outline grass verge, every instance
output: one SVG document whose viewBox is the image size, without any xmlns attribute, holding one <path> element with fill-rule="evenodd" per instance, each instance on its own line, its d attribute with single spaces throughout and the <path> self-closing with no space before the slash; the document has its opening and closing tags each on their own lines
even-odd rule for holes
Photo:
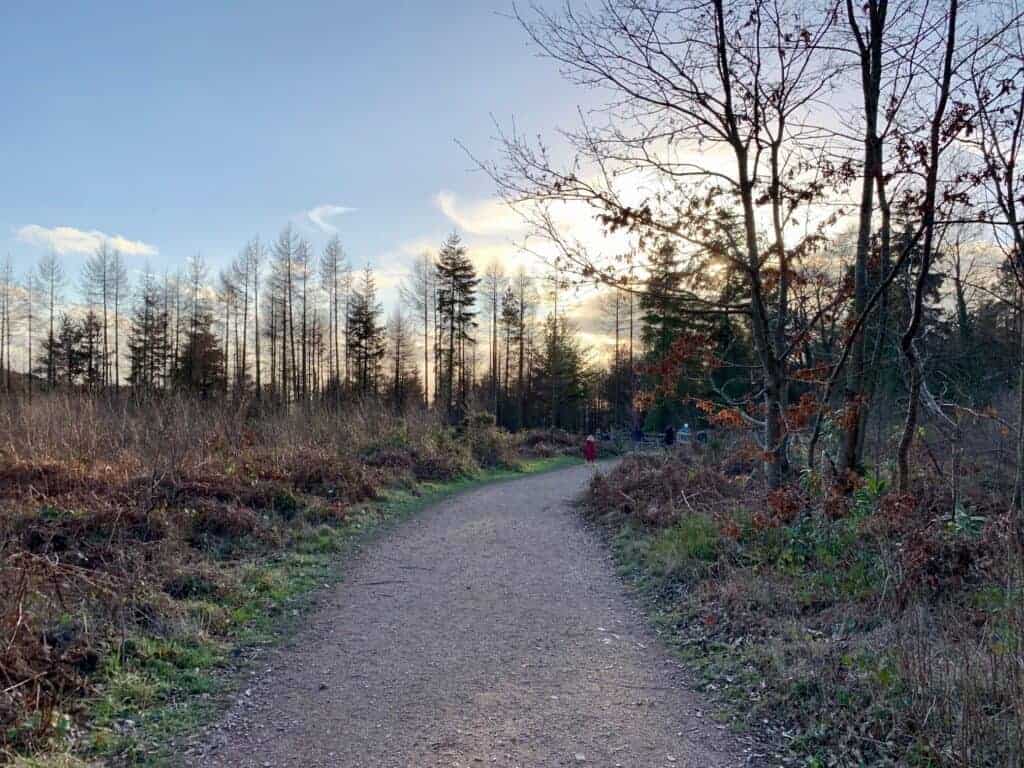
<svg viewBox="0 0 1024 768">
<path fill-rule="evenodd" d="M 581 511 L 605 533 L 622 576 L 641 598 L 658 633 L 693 673 L 697 687 L 720 704 L 719 717 L 735 729 L 760 733 L 768 765 L 811 768 L 867 766 L 1017 768 L 1024 757 L 1024 606 L 1019 555 L 1002 514 L 941 517 L 928 501 L 894 495 L 882 481 L 867 482 L 844 497 L 790 488 L 762 499 L 752 483 L 682 457 L 632 457 L 592 482 Z"/>
<path fill-rule="evenodd" d="M 254 509 L 254 513 L 286 518 L 271 546 L 247 543 L 246 536 L 218 528 L 201 546 L 217 555 L 204 568 L 184 569 L 173 581 L 173 620 L 165 605 L 145 620 L 124 623 L 130 630 L 94 659 L 95 668 L 88 671 L 90 694 L 77 702 L 74 711 L 47 711 L 48 724 L 27 720 L 19 727 L 38 732 L 42 724 L 49 738 L 29 752 L 0 754 L 18 768 L 84 768 L 95 765 L 136 766 L 173 765 L 191 740 L 224 709 L 263 650 L 292 637 L 319 590 L 340 582 L 354 553 L 373 538 L 428 506 L 478 487 L 578 464 L 577 457 L 561 456 L 520 459 L 497 468 L 469 470 L 449 480 L 412 482 L 405 478 L 395 486 L 382 488 L 373 499 L 347 507 L 343 515 L 331 514 L 316 497 L 289 495 L 275 497 L 269 510 Z M 78 620 L 71 612 L 56 619 L 74 632 Z M 19 734 L 10 731 L 7 740 L 16 743 Z"/>
</svg>

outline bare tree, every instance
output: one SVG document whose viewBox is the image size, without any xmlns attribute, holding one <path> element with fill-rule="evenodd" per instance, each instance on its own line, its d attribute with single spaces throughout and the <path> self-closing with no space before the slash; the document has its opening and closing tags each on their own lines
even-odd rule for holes
<svg viewBox="0 0 1024 768">
<path fill-rule="evenodd" d="M 498 417 L 499 403 L 499 386 L 500 370 L 498 333 L 500 308 L 502 299 L 507 282 L 503 266 L 497 261 L 493 261 L 484 272 L 483 281 L 483 288 L 484 308 L 489 318 L 490 356 L 490 375 L 491 397 L 493 411 L 496 419 Z"/>
<path fill-rule="evenodd" d="M 15 321 L 16 295 L 17 288 L 14 276 L 13 264 L 9 253 L 0 266 L 0 376 L 4 389 L 9 393 L 12 388 L 12 350 L 13 326 Z"/>
<path fill-rule="evenodd" d="M 621 338 L 624 323 L 627 318 L 627 294 L 617 287 L 612 287 L 601 293 L 598 298 L 603 324 L 603 330 L 611 335 L 613 346 L 611 361 L 612 379 L 613 419 L 618 425 L 621 415 L 619 409 L 622 397 L 621 386 L 622 354 L 623 350 Z"/>
<path fill-rule="evenodd" d="M 46 370 L 46 379 L 49 387 L 55 387 L 57 378 L 56 371 L 57 362 L 54 355 L 55 346 L 55 330 L 56 308 L 61 299 L 65 283 L 65 272 L 57 254 L 52 251 L 40 258 L 37 269 L 42 290 L 45 294 L 48 318 Z"/>
<path fill-rule="evenodd" d="M 109 318 L 109 308 L 111 297 L 111 277 L 110 273 L 112 252 L 105 241 L 88 257 L 83 270 L 81 284 L 82 292 L 92 310 L 99 312 L 102 329 L 101 353 L 102 379 L 104 386 L 110 382 Z"/>
<path fill-rule="evenodd" d="M 888 0 L 869 0 L 859 5 L 850 0 L 845 0 L 845 15 L 856 55 L 858 78 L 862 95 L 863 143 L 863 160 L 861 170 L 861 197 L 859 206 L 854 275 L 853 303 L 852 310 L 855 317 L 864 313 L 868 298 L 868 269 L 872 240 L 876 181 L 879 185 L 879 195 L 884 194 L 883 151 L 883 135 L 879 123 L 886 36 L 890 21 Z M 839 468 L 842 474 L 859 471 L 861 462 L 860 449 L 868 403 L 865 382 L 865 362 L 866 340 L 864 332 L 857 332 L 852 340 L 852 351 L 847 367 L 846 410 Z"/>
<path fill-rule="evenodd" d="M 260 339 L 261 335 L 259 316 L 261 277 L 261 271 L 265 258 L 264 249 L 258 238 L 254 238 L 250 243 L 246 251 L 253 292 L 253 326 L 254 344 L 255 388 L 257 401 L 262 398 L 262 380 L 261 376 L 262 360 Z"/>
<path fill-rule="evenodd" d="M 396 411 L 404 406 L 409 395 L 410 371 L 413 367 L 414 344 L 412 334 L 412 326 L 398 303 L 394 308 L 388 320 L 387 329 L 389 364 L 391 380 L 391 396 Z"/>
<path fill-rule="evenodd" d="M 836 18 L 794 1 L 738 2 L 691 0 L 669 4 L 651 0 L 602 0 L 593 11 L 567 6 L 560 16 L 535 6 L 531 19 L 520 18 L 536 45 L 578 83 L 603 89 L 610 95 L 601 125 L 588 121 L 567 136 L 577 156 L 568 168 L 554 164 L 548 151 L 514 134 L 504 138 L 504 164 L 488 167 L 505 199 L 531 214 L 537 230 L 558 246 L 564 259 L 584 277 L 616 284 L 623 265 L 602 260 L 559 230 L 553 206 L 580 203 L 590 207 L 610 229 L 629 229 L 642 237 L 669 236 L 704 259 L 709 254 L 740 271 L 746 280 L 746 299 L 726 306 L 692 290 L 685 294 L 694 312 L 737 313 L 747 318 L 760 365 L 763 444 L 768 485 L 779 486 L 787 468 L 786 408 L 788 400 L 791 331 L 790 290 L 797 264 L 820 242 L 823 225 L 807 231 L 802 213 L 823 194 L 823 183 L 814 163 L 812 113 L 836 79 L 837 68 L 823 46 Z M 646 200 L 635 200 L 636 176 L 657 178 L 659 186 Z M 729 165 L 706 163 L 701 157 L 720 156 L 726 151 Z"/>
<path fill-rule="evenodd" d="M 969 125 L 968 114 L 957 107 L 951 121 L 946 112 L 966 83 L 966 79 L 957 73 L 976 56 L 976 48 L 958 37 L 959 0 L 950 0 L 935 26 L 942 63 L 932 75 L 932 99 L 926 102 L 920 123 L 926 136 L 918 140 L 915 160 L 924 170 L 921 188 L 908 193 L 903 207 L 919 216 L 921 245 L 917 274 L 913 287 L 910 319 L 900 339 L 900 348 L 908 369 L 908 405 L 897 456 L 898 484 L 901 492 L 908 493 L 910 486 L 909 456 L 917 431 L 921 394 L 924 383 L 924 374 L 916 343 L 923 317 L 925 296 L 941 234 L 937 210 L 942 157 Z M 956 199 L 955 190 L 947 185 L 944 191 L 944 200 Z"/>
<path fill-rule="evenodd" d="M 413 264 L 411 273 L 400 289 L 401 300 L 414 315 L 422 333 L 423 371 L 423 385 L 424 406 L 429 408 L 430 402 L 429 388 L 432 316 L 436 307 L 435 284 L 435 269 L 433 257 L 425 251 Z"/>
<path fill-rule="evenodd" d="M 232 319 L 235 319 L 236 338 L 234 347 L 237 351 L 237 314 L 240 289 L 233 279 L 233 271 L 230 267 L 219 272 L 217 297 L 221 304 L 222 310 L 223 347 L 222 352 L 224 364 L 224 380 L 223 385 L 226 391 L 230 386 L 232 381 L 231 359 L 232 339 Z M 239 380 L 238 362 L 236 357 L 234 376 L 235 386 L 237 395 L 237 384 Z"/>
<path fill-rule="evenodd" d="M 312 270 L 312 256 L 310 244 L 304 238 L 299 238 L 295 252 L 296 284 L 301 307 L 300 340 L 300 362 L 296 372 L 298 377 L 296 391 L 304 400 L 308 400 L 310 385 L 310 358 L 311 352 L 310 343 L 311 306 L 312 304 L 310 279 Z"/>
<path fill-rule="evenodd" d="M 517 386 L 518 424 L 521 429 L 525 425 L 526 395 L 526 353 L 528 342 L 529 322 L 537 305 L 533 281 L 524 268 L 520 268 L 516 276 L 516 307 L 518 311 L 518 324 L 516 338 L 518 345 L 517 368 Z"/>
<path fill-rule="evenodd" d="M 115 249 L 111 255 L 109 267 L 110 289 L 112 301 L 114 346 L 113 355 L 113 380 L 115 392 L 119 390 L 121 381 L 120 372 L 120 360 L 121 356 L 120 345 L 121 308 L 123 299 L 130 291 L 127 269 L 120 251 Z"/>
<path fill-rule="evenodd" d="M 280 340 L 280 354 L 278 363 L 280 376 L 280 393 L 282 402 L 289 402 L 289 382 L 291 378 L 291 389 L 297 396 L 301 394 L 298 385 L 297 347 L 295 337 L 295 320 L 294 309 L 298 268 L 297 262 L 298 240 L 291 226 L 287 225 L 281 232 L 273 248 L 274 258 L 274 274 L 272 284 L 274 295 L 272 299 L 276 304 L 277 334 Z"/>
<path fill-rule="evenodd" d="M 249 351 L 248 346 L 251 293 L 250 292 L 252 280 L 253 242 L 249 242 L 233 261 L 231 267 L 231 280 L 238 288 L 238 305 L 241 312 L 241 322 L 236 317 L 236 337 L 240 340 L 236 344 L 236 366 L 235 383 L 236 389 L 242 392 L 249 386 Z"/>
<path fill-rule="evenodd" d="M 336 396 L 340 396 L 342 379 L 343 322 L 346 309 L 345 301 L 351 284 L 351 271 L 339 239 L 336 235 L 326 245 L 320 259 L 320 281 L 327 300 L 329 324 L 328 342 L 329 348 L 329 368 L 334 384 Z"/>
<path fill-rule="evenodd" d="M 22 314 L 26 321 L 25 325 L 26 329 L 25 335 L 27 356 L 25 366 L 26 384 L 28 398 L 31 402 L 33 391 L 33 365 L 34 361 L 33 352 L 40 290 L 38 274 L 29 269 L 24 278 L 22 284 L 23 307 Z"/>
</svg>

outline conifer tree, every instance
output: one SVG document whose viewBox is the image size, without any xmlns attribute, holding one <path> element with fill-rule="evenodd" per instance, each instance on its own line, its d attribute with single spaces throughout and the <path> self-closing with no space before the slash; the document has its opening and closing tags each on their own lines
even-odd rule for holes
<svg viewBox="0 0 1024 768">
<path fill-rule="evenodd" d="M 170 325 L 165 297 L 148 270 L 143 277 L 136 306 L 133 313 L 128 341 L 129 369 L 129 384 L 138 391 L 151 391 L 162 387 L 167 366 L 167 360 L 171 353 Z"/>
<path fill-rule="evenodd" d="M 351 298 L 347 320 L 347 335 L 349 352 L 353 369 L 353 386 L 360 395 L 364 396 L 376 393 L 380 376 L 380 366 L 386 351 L 385 333 L 380 323 L 382 307 L 377 297 L 376 285 L 372 271 L 368 265 L 364 271 L 360 283 L 354 291 Z"/>
<path fill-rule="evenodd" d="M 442 246 L 435 266 L 437 311 L 442 333 L 436 344 L 441 348 L 441 375 L 440 388 L 447 413 L 451 419 L 466 411 L 468 404 L 470 380 L 466 354 L 474 342 L 476 289 L 480 281 L 459 236 L 453 233 Z"/>
</svg>

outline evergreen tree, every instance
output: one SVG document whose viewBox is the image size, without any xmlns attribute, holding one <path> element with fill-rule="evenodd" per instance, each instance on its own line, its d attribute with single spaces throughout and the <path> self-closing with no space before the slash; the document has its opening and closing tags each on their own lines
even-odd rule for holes
<svg viewBox="0 0 1024 768">
<path fill-rule="evenodd" d="M 94 310 L 90 309 L 79 326 L 79 351 L 84 382 L 87 386 L 98 389 L 104 385 L 107 370 L 108 348 L 104 342 L 104 327 L 99 317 Z"/>
<path fill-rule="evenodd" d="M 552 314 L 544 323 L 543 341 L 533 378 L 533 393 L 530 399 L 531 414 L 538 424 L 547 416 L 552 427 L 570 430 L 582 430 L 586 424 L 584 408 L 587 402 L 586 380 L 588 373 L 583 349 L 579 343 L 575 327 L 564 318 L 556 319 Z"/>
<path fill-rule="evenodd" d="M 660 360 L 667 354 L 673 342 L 683 330 L 686 325 L 680 293 L 683 277 L 678 260 L 676 248 L 670 243 L 661 243 L 650 257 L 650 274 L 640 301 L 642 316 L 641 338 L 651 360 Z"/>
<path fill-rule="evenodd" d="M 437 312 L 442 332 L 437 340 L 441 363 L 439 390 L 449 417 L 453 418 L 467 411 L 471 381 L 466 352 L 471 349 L 474 343 L 476 289 L 479 283 L 475 270 L 458 235 L 453 233 L 442 246 L 436 264 L 436 290 Z"/>
<path fill-rule="evenodd" d="M 382 307 L 377 297 L 376 286 L 372 271 L 368 265 L 363 274 L 360 284 L 351 296 L 347 320 L 347 343 L 353 371 L 353 386 L 359 394 L 364 396 L 377 392 L 380 375 L 380 366 L 386 351 L 385 334 L 380 322 Z"/>
<path fill-rule="evenodd" d="M 176 368 L 176 385 L 180 388 L 192 391 L 206 397 L 223 388 L 225 380 L 224 353 L 219 341 L 213 331 L 213 318 L 210 311 L 200 308 L 195 310 L 181 350 Z"/>
<path fill-rule="evenodd" d="M 520 315 L 519 302 L 514 288 L 510 285 L 506 289 L 501 299 L 501 308 L 499 318 L 500 343 L 504 346 L 502 380 L 503 388 L 499 398 L 498 423 L 505 426 L 512 427 L 518 416 L 518 409 L 511 407 L 513 403 L 512 390 L 512 360 L 518 353 L 520 328 L 519 321 Z"/>
<path fill-rule="evenodd" d="M 79 380 L 84 370 L 84 360 L 82 350 L 82 330 L 67 313 L 61 313 L 57 321 L 55 332 L 46 336 L 42 344 L 37 371 L 43 375 L 52 376 L 53 384 L 75 385 Z"/>
<path fill-rule="evenodd" d="M 128 341 L 129 363 L 129 383 L 138 390 L 154 390 L 164 385 L 164 376 L 171 351 L 170 326 L 165 298 L 152 276 L 147 272 L 144 276 L 136 306 L 133 313 Z"/>
</svg>

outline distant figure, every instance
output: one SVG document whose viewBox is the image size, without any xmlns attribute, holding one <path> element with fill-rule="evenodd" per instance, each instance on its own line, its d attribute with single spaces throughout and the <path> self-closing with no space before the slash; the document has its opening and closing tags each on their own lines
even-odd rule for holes
<svg viewBox="0 0 1024 768">
<path fill-rule="evenodd" d="M 632 432 L 632 439 L 635 445 L 638 449 L 643 440 L 643 432 L 642 428 L 639 423 L 634 425 Z"/>
<path fill-rule="evenodd" d="M 683 442 L 689 442 L 691 438 L 690 428 L 688 423 L 683 425 L 680 437 Z"/>
<path fill-rule="evenodd" d="M 676 441 L 676 432 L 674 427 L 670 424 L 665 429 L 663 438 L 665 449 L 671 449 L 674 445 Z"/>
<path fill-rule="evenodd" d="M 594 435 L 589 435 L 584 443 L 583 452 L 585 459 L 588 464 L 592 464 L 596 461 L 597 455 L 597 444 Z"/>
</svg>

